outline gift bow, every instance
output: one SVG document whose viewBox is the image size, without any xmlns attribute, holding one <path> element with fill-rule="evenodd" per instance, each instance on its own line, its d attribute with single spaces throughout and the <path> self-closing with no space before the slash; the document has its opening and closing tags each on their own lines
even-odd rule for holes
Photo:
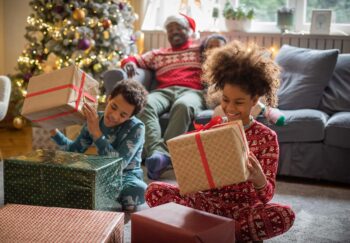
<svg viewBox="0 0 350 243">
<path fill-rule="evenodd" d="M 202 124 L 198 124 L 194 122 L 194 125 L 195 131 L 192 132 L 197 132 L 207 130 L 213 127 L 221 124 L 225 122 L 225 120 L 220 116 L 216 116 L 212 118 L 208 123 L 204 125 Z"/>
</svg>

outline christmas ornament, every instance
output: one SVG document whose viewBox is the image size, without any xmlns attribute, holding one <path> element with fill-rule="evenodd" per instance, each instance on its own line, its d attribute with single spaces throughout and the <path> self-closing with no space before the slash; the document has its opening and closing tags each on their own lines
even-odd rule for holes
<svg viewBox="0 0 350 243">
<path fill-rule="evenodd" d="M 26 122 L 24 118 L 20 116 L 16 116 L 13 120 L 13 126 L 17 129 L 22 129 L 26 124 Z"/>
<path fill-rule="evenodd" d="M 109 31 L 103 31 L 103 36 L 105 40 L 106 38 L 106 40 L 110 38 L 110 35 Z"/>
<path fill-rule="evenodd" d="M 85 19 L 85 12 L 81 9 L 78 8 L 74 10 L 73 13 L 73 19 L 74 19 L 81 22 Z"/>
<path fill-rule="evenodd" d="M 107 19 L 105 19 L 102 21 L 102 25 L 104 29 L 108 29 L 111 25 L 111 23 L 112 25 L 111 20 Z"/>
<path fill-rule="evenodd" d="M 42 32 L 40 31 L 36 31 L 34 34 L 35 39 L 36 37 L 37 42 L 41 42 L 43 40 L 44 36 Z"/>
<path fill-rule="evenodd" d="M 89 48 L 90 46 L 90 41 L 87 39 L 86 38 L 79 40 L 78 45 L 78 47 L 77 45 L 78 49 L 83 50 L 85 50 Z"/>
<path fill-rule="evenodd" d="M 97 73 L 101 72 L 102 70 L 102 65 L 99 63 L 97 63 L 93 65 L 93 70 Z"/>
</svg>

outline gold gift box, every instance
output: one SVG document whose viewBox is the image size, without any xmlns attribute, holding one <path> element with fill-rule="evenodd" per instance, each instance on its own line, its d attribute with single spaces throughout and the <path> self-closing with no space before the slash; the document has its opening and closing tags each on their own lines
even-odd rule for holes
<svg viewBox="0 0 350 243">
<path fill-rule="evenodd" d="M 98 104 L 97 98 L 99 91 L 99 83 L 77 67 L 73 65 L 53 72 L 32 77 L 29 82 L 27 92 L 22 109 L 22 115 L 33 122 L 34 124 L 48 129 L 59 128 L 63 128 L 70 125 L 83 124 L 85 119 L 82 109 L 84 103 L 87 103 L 91 106 L 96 109 Z"/>
<path fill-rule="evenodd" d="M 208 130 L 200 131 L 182 135 L 169 140 L 167 142 L 173 165 L 177 181 L 181 194 L 185 194 L 214 188 L 218 188 L 227 185 L 239 183 L 247 180 L 248 176 L 248 170 L 246 165 L 248 158 L 249 150 L 243 127 L 241 120 L 219 125 Z"/>
</svg>

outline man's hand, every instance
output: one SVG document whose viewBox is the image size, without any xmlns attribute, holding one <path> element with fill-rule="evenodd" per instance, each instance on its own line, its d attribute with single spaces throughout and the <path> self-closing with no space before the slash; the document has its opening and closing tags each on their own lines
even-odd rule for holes
<svg viewBox="0 0 350 243">
<path fill-rule="evenodd" d="M 261 189 L 267 184 L 267 180 L 265 175 L 259 162 L 253 153 L 251 152 L 249 155 L 248 165 L 249 175 L 248 180 L 251 181 L 256 189 Z"/>
<path fill-rule="evenodd" d="M 127 77 L 130 78 L 134 77 L 137 74 L 136 69 L 136 64 L 132 62 L 128 62 L 130 63 L 125 64 L 124 69 L 127 74 Z"/>
<path fill-rule="evenodd" d="M 89 132 L 93 137 L 94 140 L 98 139 L 102 134 L 102 133 L 99 127 L 99 118 L 97 113 L 91 106 L 86 103 L 84 103 L 83 110 L 87 120 L 87 127 Z"/>
</svg>

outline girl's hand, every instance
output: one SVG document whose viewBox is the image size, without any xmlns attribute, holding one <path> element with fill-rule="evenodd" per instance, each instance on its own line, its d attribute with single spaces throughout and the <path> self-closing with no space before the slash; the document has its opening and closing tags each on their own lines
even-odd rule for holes
<svg viewBox="0 0 350 243">
<path fill-rule="evenodd" d="M 256 189 L 260 189 L 264 187 L 267 183 L 267 180 L 265 175 L 259 162 L 255 156 L 252 152 L 250 152 L 247 167 L 249 171 L 249 175 L 248 180 L 251 181 Z"/>
<path fill-rule="evenodd" d="M 102 133 L 99 127 L 99 118 L 97 113 L 91 106 L 86 103 L 84 103 L 83 110 L 87 120 L 87 127 L 89 132 L 93 137 L 94 140 L 98 139 L 102 134 Z"/>
</svg>

